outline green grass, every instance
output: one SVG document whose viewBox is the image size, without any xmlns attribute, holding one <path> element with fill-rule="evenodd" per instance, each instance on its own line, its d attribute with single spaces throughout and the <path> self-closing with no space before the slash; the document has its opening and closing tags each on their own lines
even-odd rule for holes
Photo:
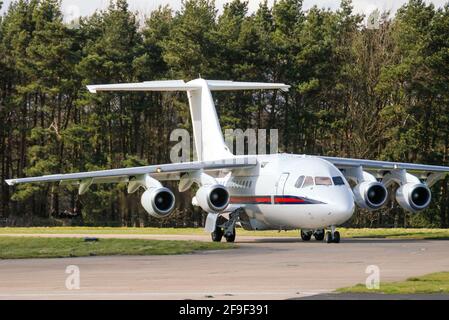
<svg viewBox="0 0 449 320">
<path fill-rule="evenodd" d="M 108 227 L 42 227 L 20 228 L 8 228 L 0 228 L 0 234 L 146 234 L 169 235 L 203 235 L 205 234 L 202 228 L 130 228 Z M 449 229 L 404 229 L 400 228 L 394 229 L 385 228 L 379 229 L 360 229 L 338 228 L 342 238 L 385 238 L 392 239 L 396 238 L 401 239 L 449 239 Z M 238 228 L 238 236 L 286 237 L 298 237 L 298 230 L 277 232 L 279 231 L 246 231 Z"/>
<path fill-rule="evenodd" d="M 85 242 L 84 239 L 74 238 L 46 238 L 16 237 L 6 236 L 0 238 L 0 259 L 41 258 L 52 258 L 113 255 L 156 255 L 185 254 L 200 250 L 214 250 L 235 248 L 234 244 L 209 242 L 189 241 L 144 240 L 136 239 L 101 239 L 97 242 Z"/>
<path fill-rule="evenodd" d="M 170 235 L 174 234 L 183 235 L 203 235 L 205 234 L 202 228 L 156 228 L 152 227 L 148 228 L 122 227 L 17 227 L 5 227 L 0 229 L 0 234 L 147 234 Z"/>
<path fill-rule="evenodd" d="M 357 229 L 346 229 L 342 228 L 337 230 L 341 231 L 342 237 L 351 238 L 385 238 L 392 239 L 396 238 L 401 239 L 449 239 L 449 229 L 417 229 L 391 228 L 371 229 L 367 228 Z"/>
<path fill-rule="evenodd" d="M 441 272 L 427 275 L 420 277 L 410 278 L 405 281 L 380 283 L 379 289 L 367 289 L 365 285 L 361 284 L 356 285 L 356 286 L 338 289 L 337 292 L 342 293 L 372 293 L 395 294 L 449 294 L 449 272 Z"/>
</svg>

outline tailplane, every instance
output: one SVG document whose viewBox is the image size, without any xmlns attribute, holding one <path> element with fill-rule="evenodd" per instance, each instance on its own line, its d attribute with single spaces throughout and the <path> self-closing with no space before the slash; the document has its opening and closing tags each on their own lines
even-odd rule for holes
<svg viewBox="0 0 449 320">
<path fill-rule="evenodd" d="M 131 83 L 104 85 L 93 85 L 87 86 L 88 90 L 93 93 L 101 91 L 186 91 L 188 95 L 195 145 L 198 161 L 210 161 L 233 158 L 233 156 L 226 144 L 222 133 L 211 92 L 212 91 L 251 90 L 274 89 L 288 90 L 290 87 L 284 84 L 272 83 L 241 82 L 225 81 L 217 81 L 200 79 L 196 79 L 186 83 L 182 80 L 156 81 L 152 81 L 137 83 Z"/>
</svg>

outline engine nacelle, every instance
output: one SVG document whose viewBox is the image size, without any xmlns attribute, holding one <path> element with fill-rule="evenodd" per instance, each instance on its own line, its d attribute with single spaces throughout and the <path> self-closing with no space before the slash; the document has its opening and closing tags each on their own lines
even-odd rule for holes
<svg viewBox="0 0 449 320">
<path fill-rule="evenodd" d="M 167 217 L 175 208 L 175 197 L 173 193 L 168 188 L 162 187 L 156 188 L 150 188 L 145 191 L 142 195 L 141 199 L 141 203 L 147 213 L 154 217 L 159 218 Z"/>
<path fill-rule="evenodd" d="M 426 209 L 429 205 L 431 201 L 431 192 L 429 188 L 425 184 L 419 183 L 407 183 L 398 188 L 396 192 L 396 199 L 400 206 L 404 209 L 414 213 Z"/>
<path fill-rule="evenodd" d="M 379 182 L 369 181 L 365 181 L 355 186 L 353 190 L 355 201 L 360 207 L 365 209 L 372 210 L 376 210 L 381 208 L 386 202 L 388 198 L 388 192 L 386 188 L 383 184 Z"/>
<path fill-rule="evenodd" d="M 209 212 L 220 212 L 224 210 L 228 206 L 230 199 L 229 193 L 225 187 L 217 184 L 218 185 L 213 185 L 203 186 L 199 188 L 196 194 L 196 200 L 198 204 L 204 211 Z"/>
</svg>

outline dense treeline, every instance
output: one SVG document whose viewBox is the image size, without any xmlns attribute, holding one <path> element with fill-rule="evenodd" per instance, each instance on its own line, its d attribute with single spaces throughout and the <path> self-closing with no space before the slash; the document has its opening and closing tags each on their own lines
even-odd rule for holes
<svg viewBox="0 0 449 320">
<path fill-rule="evenodd" d="M 278 0 L 272 8 L 263 2 L 255 13 L 250 13 L 244 0 L 233 0 L 219 15 L 213 0 L 185 0 L 179 13 L 163 6 L 151 13 L 143 23 L 130 11 L 125 0 L 114 0 L 107 9 L 80 20 L 78 25 L 64 23 L 57 0 L 17 0 L 12 3 L 0 21 L 0 123 L 1 195 L 0 218 L 3 224 L 20 225 L 62 223 L 133 225 L 166 224 L 186 225 L 202 223 L 202 214 L 190 204 L 191 194 L 178 195 L 179 205 L 176 214 L 168 221 L 150 220 L 139 205 L 139 194 L 127 195 L 125 186 L 95 185 L 89 193 L 79 197 L 75 186 L 27 185 L 10 188 L 3 182 L 5 178 L 112 168 L 169 162 L 170 132 L 176 128 L 190 128 L 187 100 L 184 94 L 137 93 L 91 95 L 85 88 L 86 84 L 172 79 L 202 78 L 284 82 L 293 86 L 289 93 L 272 92 L 217 95 L 217 106 L 223 128 L 279 128 L 280 149 L 285 152 L 315 154 L 449 165 L 449 5 L 439 9 L 421 0 L 411 0 L 398 11 L 395 17 L 382 16 L 378 28 L 367 29 L 363 17 L 352 12 L 351 0 L 343 0 L 338 11 L 313 8 L 304 12 L 301 0 Z M 447 179 L 433 186 L 434 201 L 430 209 L 417 215 L 407 214 L 392 201 L 388 207 L 376 213 L 358 212 L 350 224 L 360 226 L 449 226 L 448 183 Z M 76 216 L 71 219 L 61 219 L 65 216 Z"/>
</svg>

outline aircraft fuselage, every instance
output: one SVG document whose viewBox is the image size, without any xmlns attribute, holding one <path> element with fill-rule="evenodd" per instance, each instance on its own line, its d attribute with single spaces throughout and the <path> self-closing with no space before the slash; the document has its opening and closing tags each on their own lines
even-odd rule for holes
<svg viewBox="0 0 449 320">
<path fill-rule="evenodd" d="M 236 171 L 232 176 L 219 179 L 228 188 L 231 198 L 227 212 L 239 208 L 244 208 L 246 215 L 241 223 L 244 228 L 256 230 L 278 229 L 320 229 L 335 225 L 339 225 L 350 219 L 353 214 L 355 205 L 352 190 L 342 173 L 334 165 L 323 159 L 312 157 L 282 154 L 262 155 L 257 157 L 259 164 L 253 169 Z"/>
</svg>

